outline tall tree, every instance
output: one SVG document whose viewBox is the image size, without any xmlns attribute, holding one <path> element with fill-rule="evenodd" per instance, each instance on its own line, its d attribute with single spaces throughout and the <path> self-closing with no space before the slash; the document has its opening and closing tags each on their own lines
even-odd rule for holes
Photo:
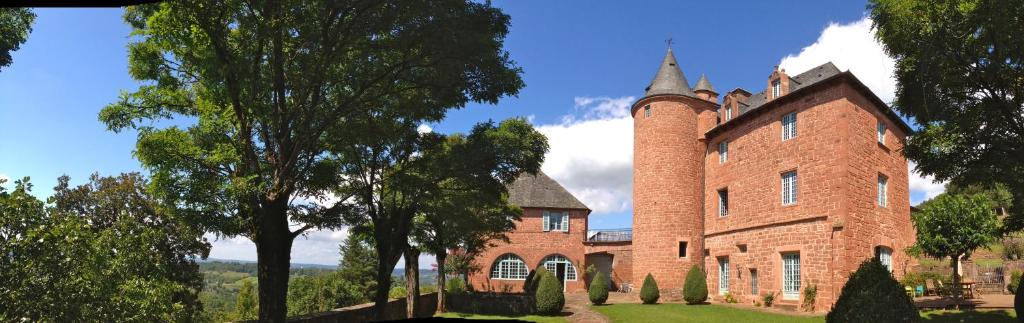
<svg viewBox="0 0 1024 323">
<path fill-rule="evenodd" d="M 36 16 L 29 8 L 0 8 L 0 70 L 10 65 L 13 60 L 10 52 L 18 50 L 27 39 Z"/>
<path fill-rule="evenodd" d="M 338 215 L 347 205 L 319 206 L 311 201 L 345 182 L 342 161 L 327 152 L 330 146 L 341 147 L 373 141 L 381 131 L 366 119 L 399 120 L 415 125 L 442 119 L 449 109 L 461 107 L 471 101 L 494 103 L 502 96 L 515 94 L 523 85 L 518 69 L 503 48 L 503 40 L 508 31 L 509 17 L 488 4 L 459 0 L 376 1 L 364 0 L 320 1 L 273 1 L 181 0 L 126 8 L 125 19 L 133 28 L 133 41 L 129 46 L 129 73 L 143 84 L 135 92 L 123 93 L 119 101 L 105 107 L 99 117 L 111 131 L 138 130 L 136 157 L 153 175 L 153 191 L 170 200 L 200 228 L 226 236 L 244 235 L 256 244 L 258 264 L 259 319 L 277 323 L 286 319 L 286 298 L 291 248 L 294 238 L 312 228 L 335 228 L 341 225 Z"/>
<path fill-rule="evenodd" d="M 376 253 L 372 247 L 366 242 L 367 238 L 351 232 L 339 247 L 342 258 L 339 263 L 339 274 L 341 279 L 360 286 L 360 294 L 364 302 L 373 299 L 377 284 L 376 279 L 377 257 Z"/>
<path fill-rule="evenodd" d="M 985 246 L 997 238 L 999 227 L 999 221 L 992 207 L 994 203 L 983 194 L 965 195 L 944 193 L 931 200 L 922 203 L 920 212 L 915 212 L 912 216 L 917 232 L 917 237 L 914 248 L 930 256 L 941 258 L 949 257 L 953 272 L 954 296 L 960 296 L 959 281 L 958 263 L 963 256 L 967 256 L 977 248 Z"/>
<path fill-rule="evenodd" d="M 1024 202 L 1024 171 L 1019 162 L 1024 154 L 1024 39 L 1018 36 L 1024 29 L 1024 1 L 975 0 L 971 1 L 941 0 L 872 0 L 869 6 L 878 38 L 896 62 L 897 91 L 894 106 L 897 110 L 913 118 L 922 127 L 908 139 L 905 152 L 908 158 L 917 162 L 917 169 L 926 175 L 934 175 L 937 180 L 951 180 L 965 184 L 1000 181 L 1006 183 L 1017 201 L 1007 222 L 1015 229 L 1024 228 Z"/>
<path fill-rule="evenodd" d="M 17 182 L 14 192 L 8 193 L 0 186 L 0 256 L 0 305 L 0 320 L 23 321 L 147 321 L 186 322 L 198 320 L 202 309 L 199 301 L 202 279 L 196 259 L 207 255 L 210 246 L 202 237 L 202 233 L 180 220 L 167 205 L 147 194 L 145 182 L 139 174 L 125 174 L 117 177 L 92 176 L 89 183 L 76 187 L 69 186 L 67 177 L 60 177 L 50 207 L 44 210 L 43 203 L 28 195 L 31 188 L 27 180 Z"/>
<path fill-rule="evenodd" d="M 460 189 L 474 190 L 481 194 L 490 194 L 499 198 L 506 192 L 506 187 L 523 172 L 536 173 L 548 148 L 546 138 L 523 119 L 508 119 L 497 125 L 491 122 L 477 124 L 465 138 L 456 140 L 457 144 L 447 144 L 448 137 L 433 133 L 419 134 L 407 122 L 388 118 L 370 121 L 375 125 L 366 129 L 381 129 L 377 136 L 388 140 L 375 140 L 338 149 L 343 161 L 352 161 L 346 171 L 350 186 L 342 187 L 342 195 L 353 196 L 355 206 L 346 215 L 346 221 L 353 225 L 353 230 L 371 233 L 378 255 L 376 306 L 381 309 L 385 306 L 393 269 L 410 244 L 414 219 L 428 210 L 430 203 L 442 199 L 446 192 L 442 184 L 456 179 L 467 184 Z"/>
</svg>

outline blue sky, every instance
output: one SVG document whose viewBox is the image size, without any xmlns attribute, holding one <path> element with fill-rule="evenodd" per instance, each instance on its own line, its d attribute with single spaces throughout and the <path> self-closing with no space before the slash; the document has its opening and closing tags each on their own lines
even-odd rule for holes
<svg viewBox="0 0 1024 323">
<path fill-rule="evenodd" d="M 505 99 L 495 106 L 474 104 L 453 112 L 442 123 L 427 125 L 435 131 L 447 133 L 467 130 L 476 122 L 520 116 L 528 118 L 551 139 L 552 150 L 543 169 L 594 209 L 590 228 L 630 227 L 631 125 L 626 108 L 637 98 L 653 76 L 665 52 L 665 40 L 671 37 L 681 68 L 692 83 L 704 72 L 720 93 L 739 86 L 754 92 L 762 90 L 774 65 L 781 65 L 793 74 L 831 60 L 842 69 L 849 69 L 885 100 L 893 98 L 892 62 L 872 40 L 863 1 L 822 1 L 767 2 L 757 1 L 732 3 L 676 1 L 494 1 L 496 5 L 512 16 L 511 34 L 506 38 L 506 48 L 524 72 L 525 87 L 517 97 Z M 38 197 L 49 196 L 58 176 L 68 174 L 74 184 L 83 183 L 92 172 L 109 175 L 127 171 L 142 171 L 132 154 L 136 136 L 133 132 L 111 133 L 97 120 L 97 111 L 117 98 L 118 93 L 138 86 L 127 74 L 128 27 L 121 18 L 121 9 L 40 9 L 33 33 L 19 51 L 14 53 L 14 64 L 0 71 L 0 177 L 17 178 L 31 175 Z M 337 263 L 337 245 L 347 233 L 343 230 L 315 232 L 295 242 L 293 262 L 332 264 Z M 215 240 L 212 257 L 255 260 L 254 247 L 244 238 Z M 912 204 L 942 191 L 941 185 L 915 175 L 911 180 Z M 433 259 L 423 259 L 420 264 L 427 268 Z"/>
</svg>

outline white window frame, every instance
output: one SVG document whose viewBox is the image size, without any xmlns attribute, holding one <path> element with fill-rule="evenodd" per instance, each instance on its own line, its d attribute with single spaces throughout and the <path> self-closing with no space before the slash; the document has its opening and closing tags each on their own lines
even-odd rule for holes
<svg viewBox="0 0 1024 323">
<path fill-rule="evenodd" d="M 729 210 L 729 205 L 728 188 L 718 190 L 718 204 L 719 216 L 722 217 L 728 216 Z"/>
<path fill-rule="evenodd" d="M 507 253 L 498 257 L 492 265 L 492 268 L 490 276 L 491 279 L 500 280 L 525 280 L 529 273 L 529 269 L 526 265 L 522 258 L 517 255 L 511 253 Z"/>
<path fill-rule="evenodd" d="M 719 295 L 724 295 L 729 292 L 729 257 L 718 257 L 719 277 Z"/>
<path fill-rule="evenodd" d="M 772 98 L 778 98 L 781 94 L 781 80 L 777 79 L 773 81 L 772 86 Z"/>
<path fill-rule="evenodd" d="M 546 257 L 542 260 L 542 264 L 545 268 L 547 270 L 553 274 L 557 273 L 556 272 L 558 263 L 566 263 L 566 281 L 577 281 L 578 276 L 575 267 L 572 262 L 568 260 L 568 258 L 560 254 L 554 254 Z"/>
<path fill-rule="evenodd" d="M 883 123 L 880 119 L 877 123 L 876 127 L 877 139 L 879 144 L 885 144 L 885 133 L 887 129 L 887 127 L 884 122 Z"/>
<path fill-rule="evenodd" d="M 733 114 L 732 113 L 732 109 L 731 107 L 727 107 L 726 110 L 726 119 L 727 121 L 732 119 Z"/>
<path fill-rule="evenodd" d="M 782 253 L 782 286 L 783 284 L 782 292 L 783 300 L 799 300 L 801 278 L 800 252 Z"/>
<path fill-rule="evenodd" d="M 650 105 L 645 105 L 644 108 L 644 117 L 647 118 L 651 117 L 652 114 Z"/>
<path fill-rule="evenodd" d="M 720 164 L 726 163 L 728 160 L 728 144 L 729 144 L 728 140 L 723 140 L 723 141 L 719 143 L 718 147 L 719 153 L 719 160 Z"/>
<path fill-rule="evenodd" d="M 759 291 L 758 280 L 758 271 L 755 269 L 751 269 L 750 272 L 751 294 L 751 295 L 758 296 Z"/>
<path fill-rule="evenodd" d="M 798 174 L 796 170 L 781 173 L 781 189 L 782 205 L 791 205 L 797 203 L 798 199 L 798 191 L 797 187 L 798 183 Z"/>
<path fill-rule="evenodd" d="M 892 266 L 892 250 L 886 247 L 882 246 L 877 246 L 877 252 L 878 252 L 877 256 L 880 263 L 887 268 L 887 270 L 891 273 L 893 269 Z"/>
<path fill-rule="evenodd" d="M 795 111 L 783 115 L 781 122 L 782 124 L 782 140 L 784 141 L 792 139 L 797 136 L 797 114 Z"/>
<path fill-rule="evenodd" d="M 556 211 L 544 211 L 542 225 L 545 232 L 551 231 L 560 232 L 569 232 L 569 213 L 566 211 L 554 212 Z M 550 220 L 557 216 L 559 220 L 556 222 Z"/>
<path fill-rule="evenodd" d="M 878 206 L 883 207 L 887 207 L 887 184 L 888 178 L 884 175 L 879 174 L 877 184 L 877 200 Z"/>
</svg>

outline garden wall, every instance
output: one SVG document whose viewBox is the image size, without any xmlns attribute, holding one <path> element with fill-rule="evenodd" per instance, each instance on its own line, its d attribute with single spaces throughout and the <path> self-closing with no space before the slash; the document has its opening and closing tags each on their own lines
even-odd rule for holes
<svg viewBox="0 0 1024 323">
<path fill-rule="evenodd" d="M 534 312 L 533 305 L 533 297 L 529 295 L 525 294 L 485 293 L 463 293 L 456 295 L 448 295 L 447 302 L 447 310 L 455 312 L 466 313 L 498 315 L 515 316 L 532 314 Z"/>
<path fill-rule="evenodd" d="M 369 322 L 375 320 L 373 302 L 336 309 L 330 311 L 294 317 L 288 319 L 289 322 L 317 323 L 340 323 Z M 437 305 L 437 293 L 424 294 L 419 296 L 419 305 L 417 317 L 430 317 L 434 315 Z M 406 310 L 407 304 L 406 299 L 400 299 L 392 300 L 387 304 L 385 316 L 385 320 L 400 320 L 406 318 Z"/>
</svg>

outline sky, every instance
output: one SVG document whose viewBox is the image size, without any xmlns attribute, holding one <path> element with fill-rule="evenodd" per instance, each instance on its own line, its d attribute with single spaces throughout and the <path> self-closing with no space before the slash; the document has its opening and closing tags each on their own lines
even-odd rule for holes
<svg viewBox="0 0 1024 323">
<path fill-rule="evenodd" d="M 467 131 L 477 122 L 523 116 L 548 137 L 551 148 L 542 169 L 591 208 L 590 229 L 631 227 L 632 125 L 628 109 L 648 85 L 665 53 L 667 39 L 671 39 L 673 50 L 685 75 L 692 84 L 704 73 L 720 93 L 739 87 L 755 92 L 762 90 L 774 66 L 782 66 L 791 76 L 831 60 L 842 70 L 849 70 L 885 101 L 892 101 L 895 89 L 894 62 L 875 40 L 863 1 L 760 1 L 725 3 L 717 1 L 591 1 L 583 2 L 530 0 L 492 2 L 513 18 L 504 47 L 522 70 L 526 86 L 517 96 L 506 98 L 495 105 L 475 104 L 450 112 L 444 122 L 422 125 L 420 130 L 447 133 Z M 0 178 L 31 177 L 38 197 L 49 197 L 59 175 L 68 174 L 74 184 L 83 184 L 94 171 L 106 176 L 131 171 L 145 172 L 133 156 L 135 132 L 109 133 L 96 117 L 100 109 L 116 100 L 119 93 L 139 87 L 127 74 L 127 47 L 130 29 L 121 18 L 121 8 L 105 9 L 39 9 L 34 30 L 20 50 L 13 53 L 14 63 L 0 71 Z M 338 245 L 347 235 L 346 229 L 313 232 L 294 241 L 292 263 L 338 264 Z M 256 260 L 255 248 L 247 238 L 217 238 L 211 234 L 212 258 Z M 941 193 L 945 185 L 912 172 L 910 182 L 912 205 Z M 421 268 L 431 268 L 433 257 L 425 254 L 419 261 Z"/>
</svg>

